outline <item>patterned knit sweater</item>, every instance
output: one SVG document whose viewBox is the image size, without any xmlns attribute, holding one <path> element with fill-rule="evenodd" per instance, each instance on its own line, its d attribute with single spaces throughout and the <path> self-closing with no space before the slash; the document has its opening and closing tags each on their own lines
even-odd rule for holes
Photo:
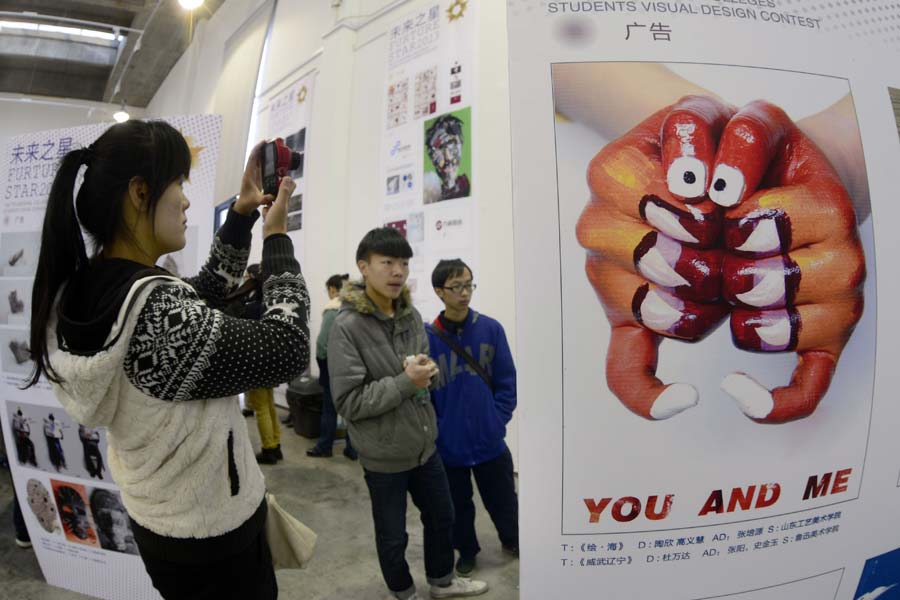
<svg viewBox="0 0 900 600">
<path fill-rule="evenodd" d="M 265 240 L 262 259 L 264 315 L 260 321 L 236 319 L 208 306 L 214 300 L 223 298 L 240 284 L 249 253 L 251 219 L 232 212 L 213 243 L 211 255 L 198 277 L 183 281 L 158 270 L 149 272 L 141 266 L 126 284 L 101 348 L 84 349 L 98 323 L 80 322 L 72 314 L 93 314 L 64 291 L 58 303 L 59 321 L 52 321 L 48 330 L 50 362 L 64 382 L 54 390 L 66 410 L 80 424 L 108 427 L 110 472 L 121 489 L 124 504 L 144 538 L 205 540 L 240 530 L 245 534 L 252 517 L 256 531 L 264 519 L 264 483 L 249 440 L 246 423 L 232 395 L 254 388 L 272 387 L 296 377 L 309 362 L 308 294 L 288 236 L 272 235 Z M 171 559 L 178 549 L 156 547 Z M 118 293 L 110 289 L 104 298 Z"/>
</svg>

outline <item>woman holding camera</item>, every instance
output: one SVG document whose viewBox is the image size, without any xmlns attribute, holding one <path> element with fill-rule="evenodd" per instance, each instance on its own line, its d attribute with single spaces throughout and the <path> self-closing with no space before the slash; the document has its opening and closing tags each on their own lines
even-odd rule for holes
<svg viewBox="0 0 900 600">
<path fill-rule="evenodd" d="M 150 577 L 164 598 L 277 598 L 277 586 L 264 530 L 266 516 L 265 487 L 238 404 L 228 397 L 249 389 L 274 386 L 293 378 L 306 368 L 309 355 L 307 290 L 286 231 L 286 205 L 295 184 L 285 177 L 275 198 L 262 192 L 259 162 L 262 143 L 253 150 L 243 175 L 240 194 L 214 239 L 209 259 L 195 278 L 179 279 L 155 265 L 161 256 L 184 248 L 188 200 L 181 189 L 190 174 L 191 152 L 181 133 L 163 121 L 131 121 L 110 127 L 92 146 L 72 151 L 63 157 L 50 192 L 33 292 L 31 347 L 35 367 L 28 385 L 34 385 L 42 375 L 51 381 L 63 408 L 81 424 L 108 428 L 108 464 L 114 480 L 120 487 L 136 541 Z M 265 222 L 262 266 L 265 313 L 260 321 L 237 319 L 210 308 L 240 284 L 249 254 L 252 227 L 261 206 Z M 72 193 L 80 167 L 87 166 L 76 200 Z M 95 250 L 89 258 L 80 230 L 88 232 Z"/>
</svg>

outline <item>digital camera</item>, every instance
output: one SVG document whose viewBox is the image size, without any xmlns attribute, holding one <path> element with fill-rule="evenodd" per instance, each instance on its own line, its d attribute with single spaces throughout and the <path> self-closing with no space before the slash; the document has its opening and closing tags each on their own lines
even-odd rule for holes
<svg viewBox="0 0 900 600">
<path fill-rule="evenodd" d="M 302 162 L 302 155 L 287 146 L 282 138 L 276 138 L 275 140 L 264 145 L 261 160 L 263 188 L 264 193 L 273 196 L 277 195 L 281 178 L 287 175 L 289 171 L 299 168 Z"/>
</svg>

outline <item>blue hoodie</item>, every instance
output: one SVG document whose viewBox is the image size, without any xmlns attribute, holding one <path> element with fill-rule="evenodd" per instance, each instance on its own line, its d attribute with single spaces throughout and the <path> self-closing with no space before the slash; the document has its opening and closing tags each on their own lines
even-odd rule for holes
<svg viewBox="0 0 900 600">
<path fill-rule="evenodd" d="M 492 380 L 493 391 L 473 369 L 433 332 L 435 328 L 445 331 L 438 318 L 427 326 L 431 356 L 440 369 L 439 381 L 434 386 L 431 393 L 438 421 L 437 447 L 444 462 L 451 467 L 473 466 L 496 458 L 507 449 L 505 442 L 506 427 L 516 406 L 516 372 L 503 327 L 494 319 L 470 310 L 457 335 L 447 332 L 476 359 Z"/>
</svg>

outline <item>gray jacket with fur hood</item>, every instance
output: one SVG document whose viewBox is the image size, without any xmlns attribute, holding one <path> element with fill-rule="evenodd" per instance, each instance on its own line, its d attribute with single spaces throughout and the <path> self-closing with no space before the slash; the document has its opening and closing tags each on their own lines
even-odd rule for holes
<svg viewBox="0 0 900 600">
<path fill-rule="evenodd" d="M 429 352 L 428 340 L 420 314 L 412 305 L 409 291 L 406 287 L 396 303 L 394 318 L 384 315 L 366 295 L 364 285 L 358 282 L 346 284 L 341 294 L 342 306 L 332 326 L 328 344 L 328 362 L 332 392 L 337 410 L 347 421 L 354 447 L 358 450 L 361 463 L 367 470 L 384 473 L 402 472 L 424 464 L 434 452 L 437 433 L 436 417 L 428 392 L 419 390 L 404 372 L 403 363 L 406 356 Z"/>
</svg>

